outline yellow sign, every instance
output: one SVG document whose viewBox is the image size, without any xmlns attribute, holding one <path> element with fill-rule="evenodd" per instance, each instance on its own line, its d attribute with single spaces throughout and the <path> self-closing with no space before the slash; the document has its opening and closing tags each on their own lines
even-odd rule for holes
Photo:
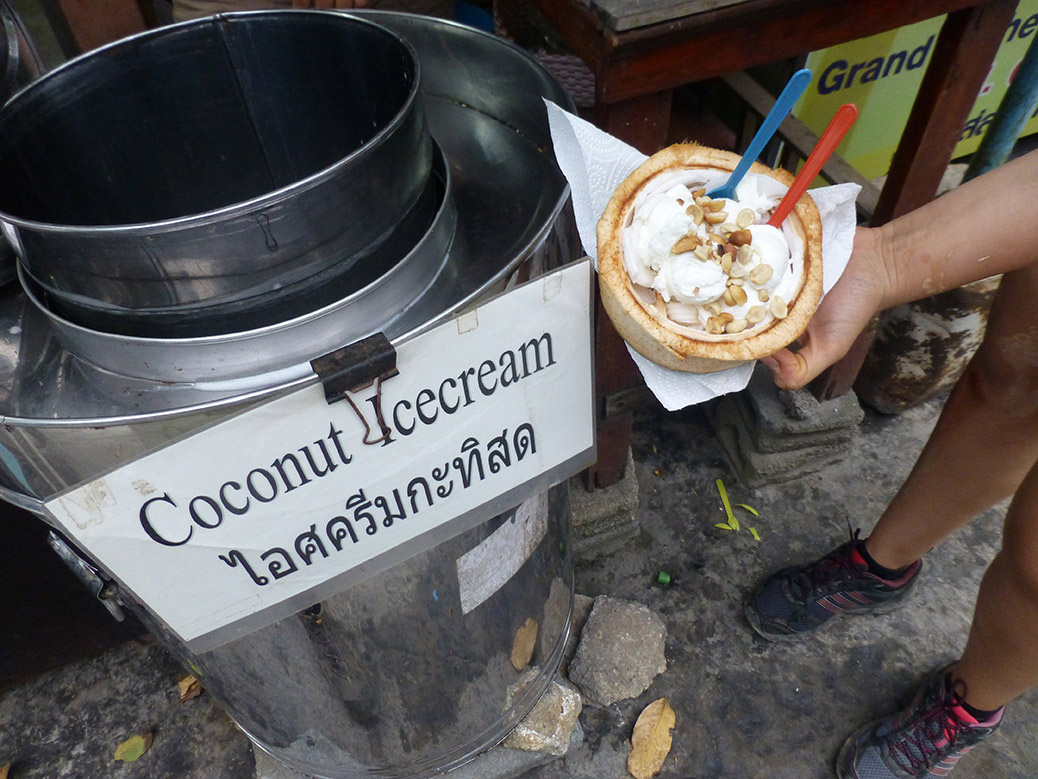
<svg viewBox="0 0 1038 779">
<path fill-rule="evenodd" d="M 892 156 L 903 131 L 944 20 L 944 16 L 811 53 L 805 65 L 814 73 L 814 79 L 793 113 L 813 131 L 820 134 L 841 104 L 852 102 L 859 107 L 859 118 L 838 149 L 839 153 L 862 174 L 870 178 L 886 173 Z M 956 158 L 973 152 L 989 126 L 1028 46 L 1038 30 L 1038 0 L 1021 0 L 953 153 Z M 1036 111 L 1024 128 L 1023 136 L 1038 131 L 1038 115 Z"/>
</svg>

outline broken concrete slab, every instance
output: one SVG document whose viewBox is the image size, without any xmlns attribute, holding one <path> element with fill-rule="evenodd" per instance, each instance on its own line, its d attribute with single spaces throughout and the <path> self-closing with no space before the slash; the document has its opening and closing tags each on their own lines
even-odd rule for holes
<svg viewBox="0 0 1038 779">
<path fill-rule="evenodd" d="M 570 632 L 564 650 L 562 662 L 560 666 L 560 673 L 568 675 L 568 668 L 576 652 L 580 637 L 594 604 L 594 598 L 580 594 L 574 594 L 574 601 Z"/>
<path fill-rule="evenodd" d="M 562 677 L 556 676 L 530 712 L 502 742 L 502 747 L 547 753 L 558 756 L 564 755 L 569 749 L 571 736 L 577 724 L 582 705 L 580 691 Z M 528 683 L 540 676 L 540 670 L 533 668 L 524 675 Z"/>
<path fill-rule="evenodd" d="M 596 600 L 582 632 L 575 656 L 569 667 L 569 679 L 579 687 L 589 703 L 604 706 L 640 695 L 667 666 L 665 647 L 667 630 L 660 615 L 639 603 L 600 596 Z"/>
</svg>

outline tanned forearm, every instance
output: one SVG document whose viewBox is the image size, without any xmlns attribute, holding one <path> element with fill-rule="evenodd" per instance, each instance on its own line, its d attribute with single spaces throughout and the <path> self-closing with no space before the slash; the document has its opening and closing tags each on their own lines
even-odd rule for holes
<svg viewBox="0 0 1038 779">
<path fill-rule="evenodd" d="M 887 271 L 886 288 L 881 299 L 880 309 L 940 293 L 980 279 L 1023 267 L 1038 260 L 1038 152 L 1025 155 L 959 187 L 926 205 L 876 230 L 883 268 Z"/>
</svg>

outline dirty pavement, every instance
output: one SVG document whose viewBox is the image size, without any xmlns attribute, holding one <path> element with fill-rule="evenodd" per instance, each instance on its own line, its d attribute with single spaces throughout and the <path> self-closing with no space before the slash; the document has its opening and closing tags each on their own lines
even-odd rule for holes
<svg viewBox="0 0 1038 779">
<path fill-rule="evenodd" d="M 846 539 L 850 527 L 868 529 L 904 478 L 934 422 L 941 401 L 931 401 L 893 417 L 866 410 L 845 450 L 815 472 L 778 484 L 748 487 L 735 476 L 702 407 L 669 414 L 647 395 L 637 402 L 632 453 L 637 506 L 630 531 L 600 548 L 577 553 L 578 614 L 600 596 L 640 605 L 663 622 L 666 669 L 633 669 L 651 681 L 643 693 L 604 705 L 585 699 L 566 754 L 542 757 L 538 767 L 487 768 L 468 776 L 522 776 L 526 779 L 603 779 L 624 777 L 634 721 L 646 705 L 664 696 L 676 714 L 672 748 L 658 776 L 684 779 L 735 778 L 823 779 L 832 775 L 832 758 L 848 732 L 910 697 L 923 674 L 961 651 L 983 568 L 998 549 L 1004 506 L 986 513 L 928 556 L 925 574 L 912 604 L 889 616 L 844 620 L 829 631 L 796 644 L 772 645 L 753 635 L 742 614 L 742 601 L 761 577 L 783 564 L 811 559 Z M 62 590 L 67 608 L 51 613 L 37 608 L 34 628 L 15 633 L 5 621 L 10 647 L 35 647 L 31 665 L 56 664 L 63 655 L 76 658 L 30 678 L 5 677 L 8 688 L 0 692 L 0 766 L 10 764 L 10 779 L 78 779 L 82 777 L 267 779 L 281 774 L 268 758 L 257 761 L 249 742 L 207 693 L 182 701 L 178 682 L 186 673 L 162 648 L 127 626 L 106 632 L 95 624 L 108 616 Z M 1024 779 L 1038 775 L 1033 733 L 1038 725 L 1038 695 L 1030 693 L 1015 703 L 997 735 L 962 760 L 959 774 L 987 779 Z M 117 746 L 139 733 L 152 734 L 151 748 L 136 762 L 118 762 L 113 756 Z M 722 479 L 732 504 L 746 504 L 759 514 L 736 507 L 740 530 L 716 527 L 727 522 L 715 480 Z M 36 591 L 47 593 L 64 574 L 59 566 L 47 570 Z M 107 636 L 107 650 L 88 641 L 100 632 Z M 622 662 L 652 664 L 651 657 L 630 657 Z M 21 580 L 31 586 L 33 571 L 22 571 Z"/>
</svg>

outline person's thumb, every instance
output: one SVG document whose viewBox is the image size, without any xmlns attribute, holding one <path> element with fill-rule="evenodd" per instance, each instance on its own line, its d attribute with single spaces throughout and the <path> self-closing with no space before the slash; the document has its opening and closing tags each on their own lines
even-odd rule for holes
<svg viewBox="0 0 1038 779">
<path fill-rule="evenodd" d="M 808 339 L 797 351 L 785 348 L 761 360 L 771 372 L 776 385 L 785 389 L 794 390 L 802 388 L 819 375 L 823 371 L 843 356 L 838 350 L 827 349 L 823 344 Z"/>
</svg>

